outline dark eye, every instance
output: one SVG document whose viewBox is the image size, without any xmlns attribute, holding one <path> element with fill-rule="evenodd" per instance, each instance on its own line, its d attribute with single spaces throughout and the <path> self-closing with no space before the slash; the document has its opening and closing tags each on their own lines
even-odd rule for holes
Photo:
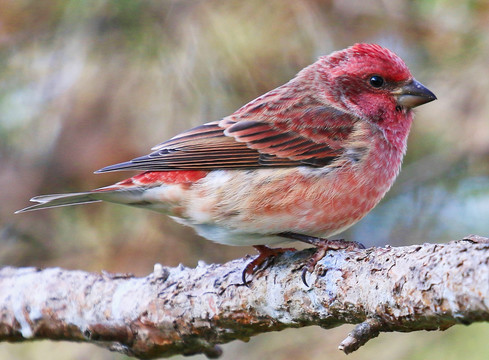
<svg viewBox="0 0 489 360">
<path fill-rule="evenodd" d="M 379 88 L 383 86 L 384 84 L 384 80 L 381 76 L 375 75 L 374 75 L 370 77 L 369 81 L 370 85 L 374 87 L 375 88 Z"/>
</svg>

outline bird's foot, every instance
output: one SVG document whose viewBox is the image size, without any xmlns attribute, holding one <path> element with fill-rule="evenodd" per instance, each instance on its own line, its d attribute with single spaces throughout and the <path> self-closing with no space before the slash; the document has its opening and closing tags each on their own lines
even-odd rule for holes
<svg viewBox="0 0 489 360">
<path fill-rule="evenodd" d="M 270 248 L 264 245 L 257 245 L 253 246 L 259 253 L 258 257 L 256 258 L 247 265 L 243 271 L 242 276 L 242 280 L 244 285 L 248 286 L 249 283 L 246 279 L 247 275 L 251 276 L 260 269 L 264 270 L 269 266 L 270 266 L 275 257 L 284 253 L 288 251 L 296 251 L 296 248 Z"/>
<path fill-rule="evenodd" d="M 317 247 L 315 254 L 309 259 L 303 268 L 301 278 L 303 282 L 306 286 L 309 286 L 306 280 L 307 273 L 313 273 L 316 265 L 326 254 L 330 250 L 348 250 L 365 249 L 364 245 L 358 242 L 343 240 L 345 239 L 332 240 L 320 238 L 315 238 L 315 244 Z"/>
<path fill-rule="evenodd" d="M 317 247 L 315 254 L 308 260 L 303 269 L 301 278 L 304 284 L 308 286 L 306 279 L 306 275 L 313 272 L 317 263 L 323 258 L 328 250 L 343 250 L 365 249 L 363 244 L 353 241 L 347 241 L 343 239 L 333 240 L 289 232 L 279 233 L 280 236 L 295 240 L 301 241 L 313 245 Z"/>
</svg>

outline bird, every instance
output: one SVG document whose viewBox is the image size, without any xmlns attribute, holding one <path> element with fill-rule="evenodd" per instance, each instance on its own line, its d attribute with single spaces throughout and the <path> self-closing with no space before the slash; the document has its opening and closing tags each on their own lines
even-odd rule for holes
<svg viewBox="0 0 489 360">
<path fill-rule="evenodd" d="M 301 70 L 293 79 L 244 105 L 229 116 L 189 129 L 153 147 L 148 155 L 102 168 L 94 173 L 118 171 L 140 171 L 136 175 L 111 185 L 85 192 L 36 196 L 30 200 L 37 203 L 15 213 L 55 207 L 104 201 L 153 210 L 167 215 L 178 222 L 191 227 L 200 235 L 220 244 L 242 246 L 253 246 L 260 254 L 242 271 L 243 282 L 258 269 L 268 265 L 269 260 L 290 249 L 269 247 L 276 244 L 294 240 L 311 244 L 318 249 L 303 268 L 302 280 L 307 285 L 305 277 L 328 250 L 363 246 L 352 241 L 331 239 L 360 220 L 379 203 L 394 182 L 400 170 L 413 117 L 413 108 L 437 99 L 434 94 L 414 78 L 404 61 L 393 52 L 376 44 L 359 43 L 345 49 L 333 52 Z"/>
</svg>

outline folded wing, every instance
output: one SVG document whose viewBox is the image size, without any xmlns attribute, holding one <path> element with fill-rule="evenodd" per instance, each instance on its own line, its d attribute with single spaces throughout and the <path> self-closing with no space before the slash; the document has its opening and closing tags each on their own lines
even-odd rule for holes
<svg viewBox="0 0 489 360">
<path fill-rule="evenodd" d="M 306 166 L 320 167 L 326 166 L 342 155 L 345 144 L 353 131 L 356 118 L 338 109 L 327 106 L 312 99 L 296 99 L 282 95 L 280 87 L 241 108 L 235 113 L 219 121 L 208 123 L 188 130 L 154 147 L 151 154 L 106 167 L 96 172 L 128 170 L 158 171 L 232 169 Z"/>
</svg>

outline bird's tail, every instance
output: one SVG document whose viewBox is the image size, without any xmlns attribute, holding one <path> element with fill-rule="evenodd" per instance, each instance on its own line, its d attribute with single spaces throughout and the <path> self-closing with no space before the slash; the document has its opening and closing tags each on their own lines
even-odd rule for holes
<svg viewBox="0 0 489 360">
<path fill-rule="evenodd" d="M 37 196 L 31 199 L 30 201 L 39 203 L 14 212 L 19 213 L 41 209 L 47 208 L 89 203 L 102 201 L 99 199 L 93 199 L 93 192 L 82 192 L 78 193 L 58 194 L 45 195 Z"/>
<path fill-rule="evenodd" d="M 48 208 L 66 206 L 104 201 L 135 206 L 139 206 L 146 205 L 145 201 L 141 203 L 143 194 L 149 188 L 136 186 L 122 187 L 115 185 L 99 188 L 91 191 L 75 193 L 45 195 L 37 196 L 31 199 L 32 202 L 36 202 L 39 203 L 14 212 L 19 213 L 36 210 Z"/>
</svg>

